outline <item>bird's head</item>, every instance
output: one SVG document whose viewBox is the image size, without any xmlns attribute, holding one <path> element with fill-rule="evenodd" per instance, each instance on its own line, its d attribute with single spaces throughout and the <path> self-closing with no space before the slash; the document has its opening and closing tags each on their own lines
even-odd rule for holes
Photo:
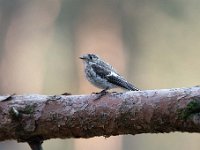
<svg viewBox="0 0 200 150">
<path fill-rule="evenodd" d="M 87 55 L 83 55 L 80 57 L 78 57 L 84 61 L 84 62 L 89 63 L 94 63 L 98 61 L 99 59 L 99 57 L 93 54 L 85 54 Z"/>
</svg>

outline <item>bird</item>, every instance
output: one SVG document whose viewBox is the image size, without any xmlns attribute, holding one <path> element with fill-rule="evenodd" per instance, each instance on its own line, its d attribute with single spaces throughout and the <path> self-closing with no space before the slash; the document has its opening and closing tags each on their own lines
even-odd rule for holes
<svg viewBox="0 0 200 150">
<path fill-rule="evenodd" d="M 103 89 L 100 93 L 102 94 L 106 94 L 104 93 L 107 92 L 107 90 L 119 87 L 120 88 L 131 91 L 139 91 L 139 89 L 134 86 L 130 83 L 116 71 L 113 67 L 98 56 L 94 54 L 86 54 L 79 57 L 79 58 L 83 60 L 84 66 L 84 70 L 87 80 L 92 83 L 92 84 L 98 88 Z"/>
</svg>

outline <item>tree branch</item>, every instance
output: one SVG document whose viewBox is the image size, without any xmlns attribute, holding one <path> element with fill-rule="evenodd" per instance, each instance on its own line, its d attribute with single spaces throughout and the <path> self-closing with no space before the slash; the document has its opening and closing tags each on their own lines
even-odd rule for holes
<svg viewBox="0 0 200 150">
<path fill-rule="evenodd" d="M 120 93 L 110 93 L 104 96 L 100 99 L 96 100 L 97 95 L 73 95 L 69 96 L 59 95 L 52 96 L 38 95 L 20 95 L 0 96 L 0 141 L 14 139 L 20 141 L 29 141 L 30 138 L 36 137 L 44 140 L 52 138 L 88 138 L 96 136 L 104 136 L 108 137 L 114 135 L 131 134 L 133 135 L 143 133 L 158 133 L 178 131 L 185 132 L 200 132 L 200 87 L 192 87 L 190 88 L 169 89 L 141 91 Z"/>
</svg>

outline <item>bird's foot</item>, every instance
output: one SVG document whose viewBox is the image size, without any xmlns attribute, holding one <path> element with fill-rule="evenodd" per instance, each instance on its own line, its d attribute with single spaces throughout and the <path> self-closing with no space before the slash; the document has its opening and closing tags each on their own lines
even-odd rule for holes
<svg viewBox="0 0 200 150">
<path fill-rule="evenodd" d="M 107 89 L 108 91 L 108 88 L 105 89 L 99 92 L 95 93 L 97 96 L 98 97 L 94 99 L 97 100 L 101 98 L 107 94 L 108 93 Z"/>
</svg>

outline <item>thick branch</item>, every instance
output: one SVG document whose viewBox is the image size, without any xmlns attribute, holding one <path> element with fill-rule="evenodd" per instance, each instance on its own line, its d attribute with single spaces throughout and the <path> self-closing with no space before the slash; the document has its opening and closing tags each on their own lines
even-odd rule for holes
<svg viewBox="0 0 200 150">
<path fill-rule="evenodd" d="M 97 136 L 108 136 L 126 134 L 155 133 L 171 132 L 175 131 L 190 132 L 200 132 L 200 87 L 193 87 L 191 88 L 155 90 L 120 93 L 110 93 L 100 99 L 96 100 L 97 95 L 75 95 L 69 96 L 59 95 L 55 96 L 35 95 L 22 95 L 0 96 L 0 141 L 14 139 L 28 141 L 28 139 L 36 136 L 43 139 L 58 138 L 87 138 Z"/>
</svg>

